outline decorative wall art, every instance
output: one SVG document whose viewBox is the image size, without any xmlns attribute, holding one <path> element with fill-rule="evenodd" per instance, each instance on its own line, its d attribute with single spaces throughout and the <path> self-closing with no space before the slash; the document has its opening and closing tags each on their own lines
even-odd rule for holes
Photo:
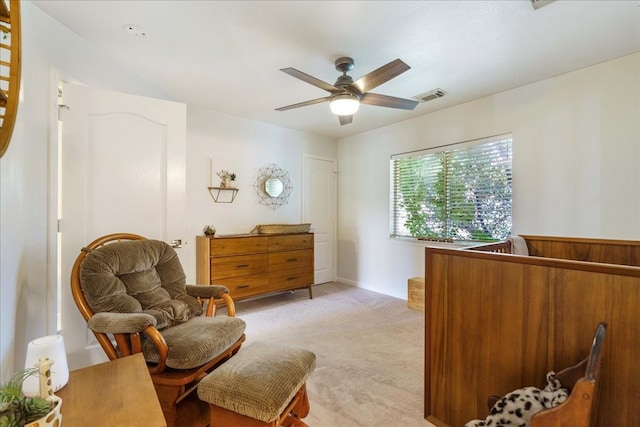
<svg viewBox="0 0 640 427">
<path fill-rule="evenodd" d="M 257 179 L 254 184 L 254 188 L 258 197 L 259 203 L 266 205 L 274 210 L 283 205 L 287 204 L 290 195 L 293 188 L 290 181 L 288 172 L 279 168 L 276 164 L 272 164 L 259 170 Z"/>
</svg>

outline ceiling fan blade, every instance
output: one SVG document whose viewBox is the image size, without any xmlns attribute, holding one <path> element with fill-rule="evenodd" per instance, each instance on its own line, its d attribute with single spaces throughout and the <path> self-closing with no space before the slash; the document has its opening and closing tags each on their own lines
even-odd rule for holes
<svg viewBox="0 0 640 427">
<path fill-rule="evenodd" d="M 408 110 L 413 110 L 418 104 L 418 102 L 413 100 L 372 93 L 366 93 L 361 96 L 360 101 L 363 104 Z"/>
<path fill-rule="evenodd" d="M 330 97 L 322 97 L 324 98 L 320 98 L 302 102 L 282 107 L 276 108 L 277 111 L 284 111 L 288 110 L 302 107 L 312 105 L 330 100 Z"/>
<path fill-rule="evenodd" d="M 299 79 L 331 93 L 339 93 L 343 91 L 330 84 L 314 77 L 298 70 L 289 67 L 279 70 L 291 76 Z"/>
<path fill-rule="evenodd" d="M 343 125 L 349 124 L 352 123 L 353 117 L 353 115 L 347 115 L 345 116 L 341 115 L 340 117 L 339 115 L 340 124 Z"/>
<path fill-rule="evenodd" d="M 406 71 L 410 69 L 411 67 L 399 59 L 397 59 L 361 77 L 350 85 L 356 87 L 361 93 L 365 93 L 386 82 Z"/>
</svg>

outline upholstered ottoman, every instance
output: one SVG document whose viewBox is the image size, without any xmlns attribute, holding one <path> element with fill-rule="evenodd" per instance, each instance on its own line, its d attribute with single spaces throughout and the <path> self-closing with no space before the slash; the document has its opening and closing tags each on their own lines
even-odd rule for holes
<svg viewBox="0 0 640 427">
<path fill-rule="evenodd" d="M 198 397 L 210 405 L 210 427 L 254 427 L 307 426 L 300 419 L 305 417 L 309 411 L 309 403 L 306 391 L 306 379 L 315 367 L 315 354 L 309 351 L 260 342 L 255 342 L 243 348 L 226 362 L 205 377 L 198 385 Z"/>
</svg>

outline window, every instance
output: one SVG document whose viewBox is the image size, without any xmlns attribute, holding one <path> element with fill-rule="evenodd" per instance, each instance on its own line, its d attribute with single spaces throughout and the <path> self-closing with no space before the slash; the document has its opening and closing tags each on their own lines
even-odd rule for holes
<svg viewBox="0 0 640 427">
<path fill-rule="evenodd" d="M 395 155 L 391 157 L 391 206 L 390 237 L 407 237 L 453 241 L 492 241 L 504 239 L 510 232 L 512 224 L 512 136 L 508 134 L 433 149 Z"/>
</svg>

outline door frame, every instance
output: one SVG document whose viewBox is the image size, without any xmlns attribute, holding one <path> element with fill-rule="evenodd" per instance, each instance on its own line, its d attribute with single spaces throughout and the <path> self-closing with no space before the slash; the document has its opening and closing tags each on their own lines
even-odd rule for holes
<svg viewBox="0 0 640 427">
<path fill-rule="evenodd" d="M 58 334 L 60 324 L 58 316 L 59 308 L 59 294 L 65 282 L 61 274 L 59 251 L 59 241 L 60 188 L 59 177 L 60 171 L 59 167 L 60 157 L 59 125 L 58 121 L 59 111 L 58 89 L 60 82 L 66 82 L 84 86 L 86 85 L 64 72 L 50 65 L 48 75 L 48 98 L 49 102 L 48 117 L 48 170 L 46 252 L 47 268 L 46 275 L 47 279 L 45 284 L 46 290 L 45 313 L 45 331 L 46 335 Z"/>
<path fill-rule="evenodd" d="M 60 81 L 61 97 L 57 101 L 70 107 L 60 108 L 58 147 L 60 184 L 57 197 L 61 210 L 57 236 L 59 251 L 57 261 L 62 277 L 58 279 L 61 299 L 57 314 L 61 321 L 59 333 L 69 340 L 66 345 L 71 355 L 69 366 L 83 367 L 103 360 L 103 352 L 77 310 L 69 285 L 69 276 L 79 250 L 97 236 L 133 228 L 137 233 L 159 240 L 184 239 L 185 225 L 186 110 L 186 104 L 147 96 L 143 96 Z M 131 200 L 127 209 L 120 209 L 118 200 Z"/>
<path fill-rule="evenodd" d="M 308 222 L 306 216 L 306 204 L 307 198 L 311 198 L 312 196 L 306 193 L 308 179 L 307 160 L 312 159 L 330 162 L 333 164 L 334 179 L 332 181 L 334 198 L 333 203 L 333 210 L 332 214 L 334 219 L 333 224 L 333 246 L 332 251 L 333 257 L 332 261 L 333 267 L 333 274 L 332 281 L 335 281 L 337 276 L 337 250 L 338 246 L 337 241 L 337 226 L 338 220 L 337 216 L 338 208 L 337 204 L 338 202 L 338 162 L 337 158 L 314 155 L 307 153 L 303 153 L 302 172 L 302 182 L 303 182 L 301 194 L 301 210 L 302 222 Z"/>
</svg>

